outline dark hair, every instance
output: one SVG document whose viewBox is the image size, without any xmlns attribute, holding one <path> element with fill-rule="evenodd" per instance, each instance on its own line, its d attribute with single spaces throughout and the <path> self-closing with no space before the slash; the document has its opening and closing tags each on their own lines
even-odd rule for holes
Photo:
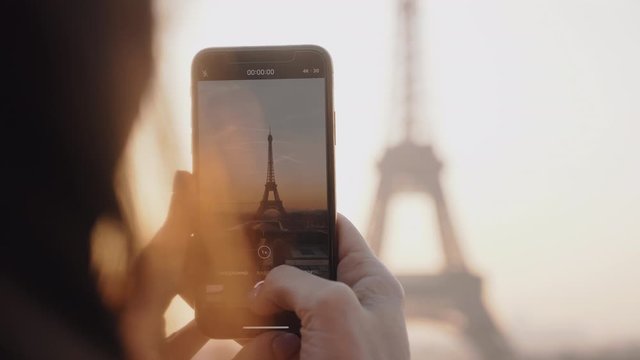
<svg viewBox="0 0 640 360">
<path fill-rule="evenodd" d="M 0 253 L 0 293 L 8 289 L 15 295 L 2 298 L 0 308 L 14 316 L 20 329 L 0 325 L 14 337 L 29 329 L 36 330 L 41 324 L 19 307 L 29 302 L 77 333 L 110 356 L 120 357 L 122 353 L 117 334 L 115 317 L 102 304 L 90 267 L 90 232 L 98 216 L 108 214 L 119 219 L 120 213 L 113 186 L 114 172 L 138 109 L 141 96 L 151 72 L 151 6 L 148 0 L 63 1 L 24 0 L 4 2 L 3 9 L 2 51 L 4 100 L 2 140 L 3 214 L 10 214 L 5 228 Z M 19 345 L 6 345 L 11 340 L 4 337 L 0 341 L 3 347 L 12 347 L 13 356 L 25 355 Z M 39 347 L 48 339 L 37 339 Z"/>
</svg>

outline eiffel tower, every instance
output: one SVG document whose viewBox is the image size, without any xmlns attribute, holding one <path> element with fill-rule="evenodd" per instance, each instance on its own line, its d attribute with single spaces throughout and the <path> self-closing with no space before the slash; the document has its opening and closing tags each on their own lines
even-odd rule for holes
<svg viewBox="0 0 640 360">
<path fill-rule="evenodd" d="M 272 145 L 273 137 L 271 133 L 271 129 L 269 129 L 268 140 L 268 164 L 266 181 L 262 199 L 256 213 L 256 218 L 262 218 L 267 210 L 276 210 L 280 216 L 285 215 L 286 213 L 281 200 L 277 189 L 277 185 L 275 181 L 275 176 L 273 162 L 273 156 Z M 273 192 L 273 200 L 269 200 L 269 194 Z"/>
<path fill-rule="evenodd" d="M 372 249 L 379 255 L 382 244 L 388 205 L 391 198 L 401 192 L 421 192 L 430 196 L 436 209 L 441 245 L 444 256 L 444 266 L 438 273 L 398 276 L 406 292 L 406 317 L 411 318 L 422 318 L 453 325 L 471 345 L 481 359 L 490 360 L 516 359 L 515 353 L 492 318 L 483 300 L 482 279 L 470 271 L 464 259 L 449 213 L 441 185 L 439 176 L 442 166 L 430 144 L 417 144 L 412 136 L 416 119 L 415 98 L 416 61 L 415 56 L 418 49 L 416 16 L 417 12 L 416 0 L 400 0 L 400 21 L 402 27 L 404 72 L 402 80 L 403 98 L 404 132 L 402 140 L 394 146 L 388 148 L 379 163 L 380 180 L 367 234 Z"/>
</svg>

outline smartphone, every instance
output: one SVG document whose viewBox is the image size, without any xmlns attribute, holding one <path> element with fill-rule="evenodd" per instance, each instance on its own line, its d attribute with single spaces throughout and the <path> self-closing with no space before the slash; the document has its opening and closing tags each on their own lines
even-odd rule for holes
<svg viewBox="0 0 640 360">
<path fill-rule="evenodd" d="M 192 64 L 192 100 L 193 170 L 198 189 L 197 233 L 193 235 L 197 250 L 191 260 L 196 264 L 195 315 L 199 328 L 211 338 L 241 338 L 252 337 L 266 331 L 277 330 L 299 333 L 300 322 L 293 312 L 285 312 L 266 317 L 253 314 L 248 307 L 248 294 L 274 267 L 285 264 L 330 280 L 336 280 L 337 254 L 334 161 L 335 132 L 332 87 L 332 64 L 328 52 L 317 45 L 220 48 L 203 49 L 195 57 Z"/>
</svg>

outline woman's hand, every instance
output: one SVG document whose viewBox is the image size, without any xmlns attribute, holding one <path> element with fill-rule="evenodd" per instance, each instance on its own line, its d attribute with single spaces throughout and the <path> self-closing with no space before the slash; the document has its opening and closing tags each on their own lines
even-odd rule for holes
<svg viewBox="0 0 640 360">
<path fill-rule="evenodd" d="M 409 359 L 407 336 L 402 309 L 403 293 L 401 286 L 383 265 L 376 259 L 355 227 L 341 215 L 338 222 L 339 255 L 338 282 L 329 281 L 288 266 L 281 266 L 271 271 L 255 295 L 252 304 L 255 311 L 264 314 L 287 310 L 294 310 L 302 321 L 301 340 L 294 335 L 276 332 L 264 333 L 248 342 L 234 359 L 239 360 L 264 359 L 287 360 L 295 357 L 298 352 L 301 360 L 330 359 Z M 121 331 L 128 357 L 135 359 L 190 359 L 208 340 L 192 322 L 166 339 L 164 332 L 164 314 L 173 297 L 180 293 L 190 305 L 192 300 L 188 290 L 191 286 L 186 275 L 186 256 L 193 229 L 193 219 L 196 197 L 194 180 L 188 172 L 177 172 L 174 181 L 174 191 L 167 220 L 139 257 L 134 268 L 132 291 L 121 317 Z"/>
<path fill-rule="evenodd" d="M 283 265 L 274 269 L 269 273 L 264 282 L 252 295 L 252 309 L 258 313 L 266 315 L 285 310 L 294 311 L 302 321 L 299 356 L 301 360 L 336 359 L 387 359 L 402 360 L 409 359 L 409 348 L 403 312 L 403 292 L 402 287 L 381 262 L 375 257 L 358 231 L 345 217 L 339 215 L 338 222 L 339 262 L 338 269 L 338 282 L 326 280 L 289 266 Z M 291 346 L 299 346 L 293 342 Z"/>
<path fill-rule="evenodd" d="M 136 259 L 133 270 L 131 290 L 120 318 L 120 327 L 127 358 L 134 359 L 189 359 L 210 339 L 201 333 L 193 321 L 170 336 L 165 336 L 164 314 L 172 299 L 179 294 L 193 307 L 192 287 L 186 267 L 188 263 L 186 259 L 191 236 L 194 231 L 193 217 L 197 196 L 193 177 L 189 172 L 179 171 L 174 178 L 173 194 L 167 219 L 159 231 Z M 286 360 L 297 351 L 297 337 L 279 332 L 269 332 L 261 335 L 247 342 L 233 360 Z"/>
<path fill-rule="evenodd" d="M 195 186 L 191 173 L 180 171 L 175 174 L 171 201 L 168 214 L 164 224 L 150 242 L 141 252 L 135 260 L 131 277 L 131 286 L 125 307 L 120 318 L 120 327 L 127 357 L 133 359 L 170 359 L 190 358 L 209 339 L 200 333 L 193 322 L 184 327 L 166 341 L 165 336 L 164 314 L 172 299 L 185 288 L 185 260 L 190 238 L 193 231 L 192 215 L 195 203 Z M 187 295 L 186 301 L 192 303 Z"/>
</svg>

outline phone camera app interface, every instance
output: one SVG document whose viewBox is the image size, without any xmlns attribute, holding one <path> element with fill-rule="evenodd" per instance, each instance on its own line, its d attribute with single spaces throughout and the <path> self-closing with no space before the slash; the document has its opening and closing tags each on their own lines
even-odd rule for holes
<svg viewBox="0 0 640 360">
<path fill-rule="evenodd" d="M 326 130 L 325 78 L 320 78 L 208 80 L 197 82 L 198 106 L 198 182 L 200 198 L 199 226 L 203 252 L 207 259 L 206 290 L 206 302 L 239 308 L 244 305 L 248 291 L 275 267 L 284 264 L 294 266 L 320 277 L 329 278 L 329 217 L 327 201 Z"/>
</svg>

